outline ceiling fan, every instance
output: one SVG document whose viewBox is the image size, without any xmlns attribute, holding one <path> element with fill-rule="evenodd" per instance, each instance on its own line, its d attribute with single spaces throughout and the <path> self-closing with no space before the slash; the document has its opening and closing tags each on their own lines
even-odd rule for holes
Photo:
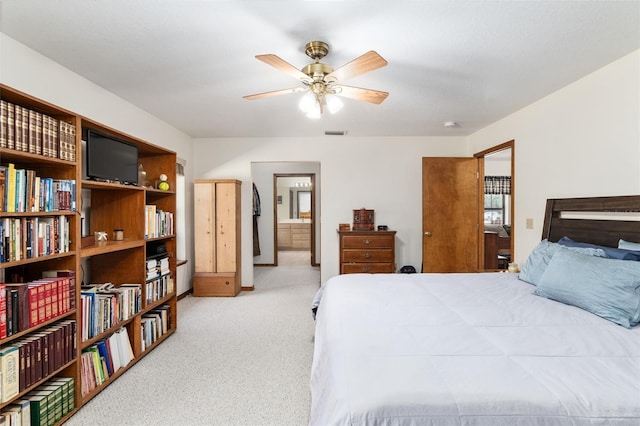
<svg viewBox="0 0 640 426">
<path fill-rule="evenodd" d="M 356 58 L 335 70 L 330 66 L 320 62 L 329 52 L 329 45 L 321 41 L 313 41 L 306 44 L 305 54 L 315 61 L 299 70 L 290 64 L 274 54 L 256 55 L 257 59 L 286 73 L 302 82 L 303 86 L 267 92 L 244 96 L 245 99 L 253 100 L 273 96 L 302 92 L 309 92 L 306 96 L 301 99 L 300 106 L 310 117 L 316 118 L 320 116 L 326 107 L 332 112 L 338 106 L 334 104 L 334 97 L 327 98 L 327 95 L 336 95 L 361 101 L 379 104 L 387 98 L 388 92 L 350 86 L 345 86 L 342 82 L 349 79 L 383 67 L 387 65 L 387 61 L 376 52 L 372 50 Z"/>
</svg>

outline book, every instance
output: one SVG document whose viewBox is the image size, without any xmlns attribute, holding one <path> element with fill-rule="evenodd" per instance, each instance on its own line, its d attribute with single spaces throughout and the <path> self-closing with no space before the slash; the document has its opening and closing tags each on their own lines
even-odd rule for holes
<svg viewBox="0 0 640 426">
<path fill-rule="evenodd" d="M 9 162 L 7 166 L 6 183 L 7 188 L 6 207 L 5 212 L 15 212 L 16 202 L 16 173 L 15 164 Z"/>
<path fill-rule="evenodd" d="M 30 426 L 31 424 L 30 405 L 30 401 L 27 399 L 18 399 L 8 406 L 11 407 L 15 407 L 20 411 L 21 421 L 20 425 L 25 426 Z"/>
<path fill-rule="evenodd" d="M 30 409 L 31 425 L 33 426 L 48 425 L 47 406 L 48 396 L 44 394 L 39 394 L 34 392 L 30 392 L 26 397 L 29 401 Z"/>
<path fill-rule="evenodd" d="M 7 332 L 6 299 L 6 287 L 4 283 L 0 283 L 0 340 L 7 337 Z"/>
<path fill-rule="evenodd" d="M 107 347 L 106 341 L 102 340 L 95 343 L 98 350 L 100 356 L 104 361 L 104 365 L 107 377 L 111 377 L 114 373 L 112 359 Z"/>
<path fill-rule="evenodd" d="M 117 336 L 115 333 L 108 337 L 106 341 L 108 350 L 110 354 L 113 372 L 117 372 L 122 366 L 122 364 L 120 360 L 119 349 L 118 334 Z"/>
<path fill-rule="evenodd" d="M 8 102 L 4 100 L 0 100 L 0 148 L 7 148 L 8 144 Z"/>
<path fill-rule="evenodd" d="M 32 425 L 54 425 L 57 420 L 55 412 L 55 399 L 54 390 L 50 389 L 41 389 L 38 387 L 27 394 L 27 397 L 30 401 Z"/>
<path fill-rule="evenodd" d="M 12 292 L 10 288 L 5 288 L 5 294 L 6 316 L 6 324 L 7 336 L 10 336 L 14 334 L 17 327 L 14 323 L 13 303 L 12 296 Z"/>
<path fill-rule="evenodd" d="M 0 348 L 0 371 L 2 379 L 1 380 L 1 402 L 6 402 L 17 395 L 19 391 L 19 354 L 17 346 L 7 346 L 9 347 Z"/>
<path fill-rule="evenodd" d="M 23 425 L 22 414 L 22 409 L 18 406 L 13 405 L 9 405 L 2 410 L 2 415 L 9 418 L 9 422 L 6 426 L 10 426 L 19 425 L 17 426 Z"/>
<path fill-rule="evenodd" d="M 118 341 L 119 357 L 121 364 L 124 366 L 128 365 L 130 361 L 134 360 L 134 356 L 129 337 L 128 333 L 126 328 L 121 328 L 114 333 L 118 336 Z"/>
<path fill-rule="evenodd" d="M 6 211 L 6 200 L 7 202 L 6 193 L 6 183 L 7 167 L 2 165 L 0 165 L 0 212 Z"/>
<path fill-rule="evenodd" d="M 18 319 L 14 325 L 15 332 L 26 330 L 30 327 L 30 311 L 29 302 L 28 283 L 5 283 L 5 289 L 17 290 L 12 295 L 16 300 L 14 307 L 17 307 L 14 313 L 14 318 Z"/>
<path fill-rule="evenodd" d="M 7 103 L 7 149 L 15 149 L 15 105 L 12 103 Z"/>
</svg>

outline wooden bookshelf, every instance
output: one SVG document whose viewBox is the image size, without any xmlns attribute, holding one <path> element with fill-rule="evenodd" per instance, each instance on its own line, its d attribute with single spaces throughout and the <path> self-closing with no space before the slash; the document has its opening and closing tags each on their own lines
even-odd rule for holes
<svg viewBox="0 0 640 426">
<path fill-rule="evenodd" d="M 0 141 L 0 166 L 13 165 L 17 168 L 34 171 L 36 176 L 75 182 L 73 193 L 75 208 L 50 211 L 24 211 L 8 212 L 6 208 L 0 209 L 0 223 L 22 223 L 25 228 L 43 221 L 67 222 L 68 232 L 64 252 L 55 251 L 34 257 L 26 257 L 26 231 L 19 235 L 23 255 L 9 259 L 3 257 L 0 266 L 0 283 L 40 280 L 45 270 L 75 271 L 75 283 L 62 288 L 71 291 L 56 290 L 59 294 L 68 294 L 70 307 L 63 311 L 0 339 L 0 349 L 7 348 L 62 326 L 73 330 L 65 340 L 69 346 L 68 359 L 29 383 L 20 376 L 19 392 L 3 400 L 0 392 L 0 411 L 19 400 L 27 398 L 52 380 L 64 377 L 73 377 L 73 392 L 64 393 L 74 402 L 55 422 L 63 422 L 133 365 L 176 331 L 177 324 L 176 271 L 176 238 L 171 226 L 161 226 L 162 231 L 151 233 L 148 228 L 149 214 L 161 215 L 165 222 L 175 223 L 176 203 L 176 153 L 123 133 L 95 121 L 0 84 L 0 100 L 43 115 L 76 128 L 72 138 L 75 158 L 69 159 L 67 149 L 64 154 L 34 149 L 27 143 L 27 150 L 8 138 L 17 136 L 8 132 L 7 116 L 3 111 L 3 132 Z M 88 128 L 137 146 L 140 160 L 147 173 L 149 186 L 134 186 L 82 180 L 82 139 Z M 99 382 L 88 391 L 84 359 L 94 347 L 126 336 L 133 358 Z M 89 337 L 83 336 L 83 327 L 92 326 L 94 318 L 83 313 L 82 304 L 94 298 L 88 285 L 111 283 L 113 288 L 95 297 L 111 316 L 108 325 L 101 324 L 100 332 Z M 129 284 L 140 284 L 138 308 L 126 318 L 119 318 L 111 312 Z M 146 260 L 160 251 L 164 270 L 161 277 L 149 279 L 151 264 Z M 154 188 L 160 174 L 168 175 L 169 191 Z M 155 334 L 145 344 L 142 340 L 143 331 L 150 323 Z M 94 232 L 106 232 L 107 242 L 95 242 Z M 123 231 L 124 238 L 116 242 L 113 233 L 117 229 Z M 82 215 L 88 224 L 83 235 Z M 44 142 L 33 136 L 32 144 Z M 7 197 L 0 187 L 3 204 Z M 154 325 L 165 322 L 165 329 Z M 83 210 L 83 203 L 91 206 Z"/>
</svg>

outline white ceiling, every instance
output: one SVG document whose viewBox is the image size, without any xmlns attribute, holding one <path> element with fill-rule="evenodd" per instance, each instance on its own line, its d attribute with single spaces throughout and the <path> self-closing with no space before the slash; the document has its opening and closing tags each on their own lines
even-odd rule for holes
<svg viewBox="0 0 640 426">
<path fill-rule="evenodd" d="M 194 137 L 298 137 L 323 135 L 325 130 L 347 130 L 349 136 L 410 136 L 467 135 L 640 48 L 640 1 L 322 1 L 64 0 L 2 0 L 2 32 Z M 380 106 L 346 99 L 344 108 L 336 116 L 324 115 L 320 120 L 310 121 L 297 109 L 298 93 L 258 100 L 244 100 L 245 95 L 299 86 L 295 79 L 253 58 L 256 54 L 273 53 L 300 69 L 311 61 L 304 53 L 304 45 L 313 39 L 329 43 L 331 51 L 323 61 L 335 68 L 372 49 L 389 61 L 387 66 L 344 83 L 391 93 Z M 444 128 L 445 120 L 459 123 L 455 128 Z"/>
</svg>

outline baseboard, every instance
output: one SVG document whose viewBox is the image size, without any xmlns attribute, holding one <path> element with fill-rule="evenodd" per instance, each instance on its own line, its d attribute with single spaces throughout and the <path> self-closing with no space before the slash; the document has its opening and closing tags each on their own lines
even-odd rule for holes
<svg viewBox="0 0 640 426">
<path fill-rule="evenodd" d="M 177 299 L 178 301 L 186 297 L 190 294 L 193 293 L 193 289 L 190 289 L 186 291 L 177 296 Z"/>
<path fill-rule="evenodd" d="M 254 291 L 255 287 L 254 286 L 248 287 L 248 286 L 246 287 L 242 286 L 241 289 L 241 291 Z"/>
</svg>

